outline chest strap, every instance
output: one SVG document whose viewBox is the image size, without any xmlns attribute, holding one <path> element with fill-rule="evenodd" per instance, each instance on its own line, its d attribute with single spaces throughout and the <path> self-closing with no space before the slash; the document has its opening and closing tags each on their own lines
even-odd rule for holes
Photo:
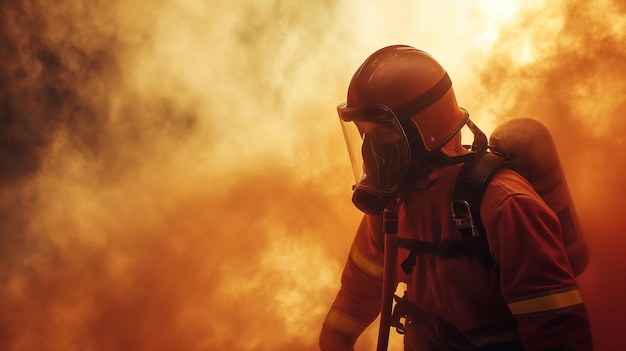
<svg viewBox="0 0 626 351">
<path fill-rule="evenodd" d="M 473 256 L 489 266 L 494 266 L 494 262 L 484 242 L 486 236 L 480 236 L 469 239 L 454 240 L 448 239 L 438 243 L 427 242 L 416 239 L 401 238 L 397 237 L 397 242 L 398 246 L 410 250 L 409 256 L 400 264 L 403 271 L 408 274 L 412 272 L 416 263 L 418 254 L 431 254 L 443 259 L 453 258 L 463 256 Z"/>
</svg>

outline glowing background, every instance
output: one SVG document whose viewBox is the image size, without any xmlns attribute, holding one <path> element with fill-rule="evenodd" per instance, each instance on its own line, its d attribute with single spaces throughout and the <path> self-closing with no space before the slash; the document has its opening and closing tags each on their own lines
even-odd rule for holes
<svg viewBox="0 0 626 351">
<path fill-rule="evenodd" d="M 473 120 L 488 132 L 500 121 L 521 115 L 544 121 L 553 133 L 591 250 L 592 263 L 580 281 L 591 314 L 597 350 L 614 350 L 623 337 L 620 321 L 626 313 L 622 297 L 626 290 L 622 204 L 626 156 L 623 151 L 626 101 L 625 6 L 617 1 L 386 1 L 257 1 L 249 0 L 69 1 L 3 0 L 0 11 L 0 350 L 316 350 L 318 330 L 336 290 L 359 214 L 350 203 L 351 170 L 335 112 L 354 70 L 371 52 L 385 45 L 404 43 L 429 51 L 449 70 L 461 105 L 471 111 Z M 358 343 L 359 350 L 373 349 L 376 325 Z M 396 337 L 391 349 L 401 347 Z"/>
</svg>

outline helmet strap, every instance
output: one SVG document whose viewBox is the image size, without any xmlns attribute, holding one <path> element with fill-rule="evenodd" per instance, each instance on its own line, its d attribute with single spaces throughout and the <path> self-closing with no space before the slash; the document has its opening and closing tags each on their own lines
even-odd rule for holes
<svg viewBox="0 0 626 351">
<path fill-rule="evenodd" d="M 469 118 L 466 124 L 473 134 L 474 138 L 471 148 L 467 147 L 472 152 L 467 154 L 455 156 L 447 156 L 440 150 L 433 151 L 430 156 L 432 164 L 438 166 L 447 166 L 462 163 L 476 159 L 476 154 L 481 154 L 487 151 L 488 147 L 488 141 L 486 136 Z"/>
<path fill-rule="evenodd" d="M 474 135 L 474 141 L 471 148 L 472 152 L 463 155 L 449 156 L 439 149 L 431 151 L 427 150 L 415 124 L 409 119 L 399 119 L 400 122 L 405 132 L 410 145 L 411 153 L 411 167 L 407 175 L 407 179 L 411 179 L 411 182 L 416 179 L 422 179 L 427 177 L 432 173 L 434 168 L 445 166 L 449 166 L 470 161 L 475 159 L 477 153 L 481 153 L 487 151 L 487 140 L 486 136 L 472 121 L 468 119 L 467 125 Z"/>
<path fill-rule="evenodd" d="M 471 147 L 471 151 L 477 152 L 486 151 L 488 147 L 488 140 L 485 134 L 477 126 L 469 118 L 466 124 L 470 130 L 473 134 L 474 140 Z"/>
<path fill-rule="evenodd" d="M 448 156 L 439 150 L 433 152 L 432 159 L 432 164 L 438 166 L 448 166 L 466 162 L 472 160 L 476 158 L 476 154 L 472 152 L 473 153 L 468 153 L 463 155 L 453 156 Z"/>
</svg>

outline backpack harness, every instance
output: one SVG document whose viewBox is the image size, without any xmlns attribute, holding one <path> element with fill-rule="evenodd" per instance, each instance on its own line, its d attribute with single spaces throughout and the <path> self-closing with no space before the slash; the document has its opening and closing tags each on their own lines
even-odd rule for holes
<svg viewBox="0 0 626 351">
<path fill-rule="evenodd" d="M 410 250 L 409 257 L 400 264 L 405 273 L 411 273 L 416 263 L 417 256 L 424 253 L 433 254 L 443 258 L 448 258 L 462 256 L 474 256 L 489 266 L 495 267 L 495 263 L 490 254 L 484 227 L 481 220 L 480 209 L 483 195 L 492 177 L 498 170 L 507 165 L 507 159 L 493 152 L 482 151 L 475 153 L 475 157 L 465 163 L 462 167 L 457 178 L 451 209 L 452 217 L 463 239 L 455 240 L 448 239 L 438 243 L 425 242 L 417 239 L 397 238 L 398 246 Z"/>
</svg>

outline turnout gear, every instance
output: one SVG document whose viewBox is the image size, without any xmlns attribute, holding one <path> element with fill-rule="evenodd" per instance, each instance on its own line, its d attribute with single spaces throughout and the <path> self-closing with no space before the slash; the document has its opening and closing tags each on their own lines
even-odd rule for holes
<svg viewBox="0 0 626 351">
<path fill-rule="evenodd" d="M 417 307 L 409 323 L 405 325 L 405 343 L 408 350 L 474 350 L 494 344 L 521 343 L 526 350 L 555 349 L 592 350 L 588 317 L 562 242 L 558 218 L 536 193 L 528 182 L 517 173 L 505 167 L 496 173 L 488 184 L 481 206 L 481 215 L 490 254 L 495 264 L 489 265 L 473 254 L 444 257 L 430 253 L 418 254 L 412 272 L 406 273 L 399 265 L 410 257 L 410 249 L 399 247 L 397 279 L 407 285 L 407 296 L 411 304 Z M 381 276 L 374 276 L 373 272 L 382 272 L 383 253 L 380 217 L 366 215 L 356 234 L 354 245 L 342 277 L 342 286 L 332 306 L 351 318 L 346 325 L 359 325 L 349 335 L 338 332 L 337 325 L 325 323 L 320 339 L 320 344 L 324 350 L 350 350 L 350 348 L 335 348 L 336 342 L 332 335 L 340 335 L 347 345 L 353 345 L 360 333 L 374 320 L 380 309 Z M 398 232 L 399 244 L 403 240 L 418 240 L 431 243 L 464 240 L 449 212 L 458 173 L 462 165 L 444 167 L 430 188 L 399 194 L 399 227 Z"/>
<path fill-rule="evenodd" d="M 341 287 L 322 327 L 320 346 L 322 350 L 352 350 L 357 339 L 385 307 L 383 280 L 389 268 L 383 264 L 389 235 L 383 233 L 383 208 L 397 207 L 398 228 L 394 245 L 398 245 L 394 276 L 407 286 L 404 298 L 395 298 L 397 306 L 388 323 L 404 333 L 405 350 L 455 351 L 460 350 L 593 350 L 587 313 L 572 268 L 577 264 L 570 254 L 584 251 L 568 249 L 567 226 L 578 227 L 561 168 L 549 161 L 535 179 L 514 168 L 518 150 L 508 144 L 508 133 L 518 127 L 496 130 L 491 138 L 492 150 L 488 152 L 486 138 L 457 104 L 452 89 L 447 87 L 445 71 L 427 54 L 407 46 L 392 46 L 378 51 L 368 58 L 352 78 L 346 103 L 337 107 L 341 120 L 355 125 L 359 150 L 350 154 L 354 165 L 362 158 L 363 164 L 354 173 L 363 172 L 354 188 L 353 203 L 366 213 L 358 229 L 342 275 Z M 476 134 L 471 152 L 461 148 L 459 129 L 466 124 Z M 472 196 L 458 195 L 456 185 L 468 179 L 476 181 Z M 344 123 L 344 132 L 350 148 L 349 128 Z M 569 218 L 558 213 L 568 207 Z"/>
</svg>

